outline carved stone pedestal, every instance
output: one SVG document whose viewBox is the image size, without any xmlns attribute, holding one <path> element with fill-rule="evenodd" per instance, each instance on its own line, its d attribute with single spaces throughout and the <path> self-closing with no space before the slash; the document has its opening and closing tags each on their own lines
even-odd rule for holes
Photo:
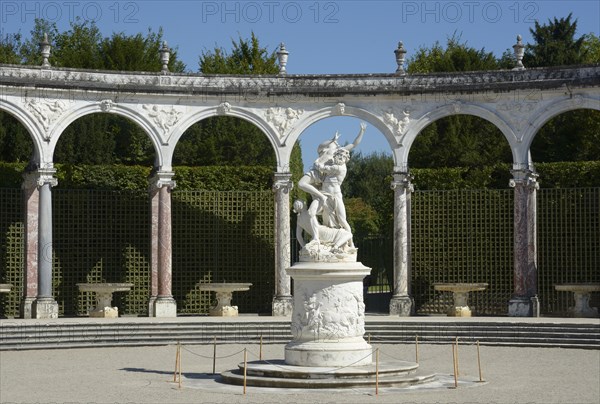
<svg viewBox="0 0 600 404">
<path fill-rule="evenodd" d="M 172 318 L 177 317 L 177 305 L 175 300 L 171 297 L 158 297 L 154 303 L 154 317 L 170 317 Z"/>
<path fill-rule="evenodd" d="M 389 307 L 389 315 L 397 315 L 401 317 L 409 317 L 412 313 L 414 305 L 412 299 L 408 296 L 392 296 Z"/>
<path fill-rule="evenodd" d="M 370 273 L 370 269 L 357 262 L 301 262 L 294 265 L 286 271 L 294 280 L 294 295 L 292 321 L 292 330 L 293 340 L 285 346 L 285 363 L 289 365 L 312 367 L 343 366 L 360 366 L 372 364 L 372 348 L 363 338 L 365 332 L 364 325 L 363 278 Z"/>
<path fill-rule="evenodd" d="M 292 297 L 274 297 L 272 304 L 272 316 L 277 316 L 284 317 L 292 315 L 293 308 Z"/>
<path fill-rule="evenodd" d="M 58 303 L 52 298 L 37 298 L 34 303 L 32 307 L 33 310 L 32 317 L 38 319 L 54 319 L 58 318 L 58 310 L 59 312 Z"/>
</svg>

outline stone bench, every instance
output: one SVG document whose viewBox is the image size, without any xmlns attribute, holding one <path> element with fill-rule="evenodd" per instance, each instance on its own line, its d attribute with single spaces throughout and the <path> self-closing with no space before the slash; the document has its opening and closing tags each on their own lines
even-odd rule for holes
<svg viewBox="0 0 600 404">
<path fill-rule="evenodd" d="M 209 309 L 209 316 L 238 316 L 238 306 L 231 306 L 232 292 L 248 291 L 252 283 L 203 283 L 198 285 L 200 290 L 214 291 L 216 295 L 217 304 Z"/>
<path fill-rule="evenodd" d="M 591 292 L 600 292 L 600 284 L 588 283 L 574 283 L 570 284 L 556 284 L 554 288 L 558 291 L 565 291 L 574 293 L 575 306 L 569 309 L 570 313 L 575 317 L 598 317 L 598 308 L 590 307 L 589 303 Z"/>
<path fill-rule="evenodd" d="M 131 288 L 135 285 L 131 283 L 78 283 L 77 285 L 80 291 L 85 292 L 94 292 L 96 297 L 97 304 L 96 307 L 89 311 L 89 317 L 118 318 L 118 308 L 112 306 L 112 296 L 114 292 L 122 292 L 131 290 Z"/>
<path fill-rule="evenodd" d="M 454 302 L 454 306 L 448 310 L 448 316 L 465 317 L 471 317 L 472 314 L 470 309 L 467 304 L 469 292 L 478 291 L 482 291 L 486 289 L 488 285 L 487 283 L 436 283 L 433 288 L 438 291 L 448 291 L 453 292 Z"/>
<path fill-rule="evenodd" d="M 10 293 L 12 289 L 13 284 L 0 284 L 0 293 Z"/>
</svg>

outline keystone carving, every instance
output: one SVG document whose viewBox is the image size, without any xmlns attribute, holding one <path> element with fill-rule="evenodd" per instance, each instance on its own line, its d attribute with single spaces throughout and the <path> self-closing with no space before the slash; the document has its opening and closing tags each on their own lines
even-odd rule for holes
<svg viewBox="0 0 600 404">
<path fill-rule="evenodd" d="M 289 107 L 285 108 L 279 107 L 275 108 L 271 107 L 265 111 L 265 116 L 266 120 L 272 124 L 278 132 L 280 138 L 283 138 L 286 133 L 292 128 L 296 120 L 298 120 L 300 115 L 304 114 L 304 110 L 302 109 L 295 110 Z"/>
<path fill-rule="evenodd" d="M 62 113 L 66 108 L 65 103 L 61 100 L 56 100 L 52 101 L 43 99 L 43 100 L 31 98 L 26 101 L 26 106 L 33 114 L 44 129 L 44 133 L 43 136 L 45 141 L 50 141 L 49 129 L 51 125 Z"/>
<path fill-rule="evenodd" d="M 222 102 L 217 108 L 217 114 L 222 115 L 224 115 L 230 112 L 231 108 L 231 104 L 228 102 Z"/>
<path fill-rule="evenodd" d="M 344 115 L 345 113 L 345 109 L 346 105 L 343 103 L 339 103 L 334 107 L 333 111 L 335 115 Z"/>
<path fill-rule="evenodd" d="M 108 112 L 113 109 L 116 104 L 116 103 L 109 99 L 105 99 L 100 102 L 100 108 L 102 112 Z"/>
</svg>

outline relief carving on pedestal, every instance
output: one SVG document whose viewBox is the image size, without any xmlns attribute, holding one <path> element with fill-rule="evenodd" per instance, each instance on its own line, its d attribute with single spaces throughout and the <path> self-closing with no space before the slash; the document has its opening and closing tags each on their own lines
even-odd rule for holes
<svg viewBox="0 0 600 404">
<path fill-rule="evenodd" d="M 362 290 L 353 290 L 342 285 L 332 285 L 314 294 L 310 294 L 306 289 L 295 291 L 303 296 L 304 306 L 304 312 L 296 311 L 292 327 L 296 332 L 295 339 L 308 340 L 312 339 L 322 341 L 357 337 L 361 337 L 365 334 L 364 325 L 364 306 L 362 294 Z"/>
</svg>

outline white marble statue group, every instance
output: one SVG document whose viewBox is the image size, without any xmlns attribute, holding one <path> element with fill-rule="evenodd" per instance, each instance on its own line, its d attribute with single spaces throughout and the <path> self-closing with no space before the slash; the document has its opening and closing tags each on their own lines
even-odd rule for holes
<svg viewBox="0 0 600 404">
<path fill-rule="evenodd" d="M 352 231 L 346 217 L 346 211 L 341 190 L 341 186 L 346 176 L 347 170 L 346 164 L 350 158 L 350 151 L 360 143 L 366 128 L 366 123 L 361 123 L 359 132 L 353 143 L 343 146 L 337 143 L 340 135 L 337 131 L 333 138 L 322 143 L 318 147 L 318 157 L 311 169 L 298 181 L 298 187 L 313 196 L 311 204 L 307 207 L 305 202 L 297 199 L 292 206 L 297 216 L 296 237 L 302 248 L 300 255 L 300 261 L 356 261 L 356 250 L 354 245 Z M 307 244 L 303 236 L 303 232 L 309 235 L 312 239 Z M 319 221 L 318 216 L 322 217 L 322 222 Z"/>
</svg>

